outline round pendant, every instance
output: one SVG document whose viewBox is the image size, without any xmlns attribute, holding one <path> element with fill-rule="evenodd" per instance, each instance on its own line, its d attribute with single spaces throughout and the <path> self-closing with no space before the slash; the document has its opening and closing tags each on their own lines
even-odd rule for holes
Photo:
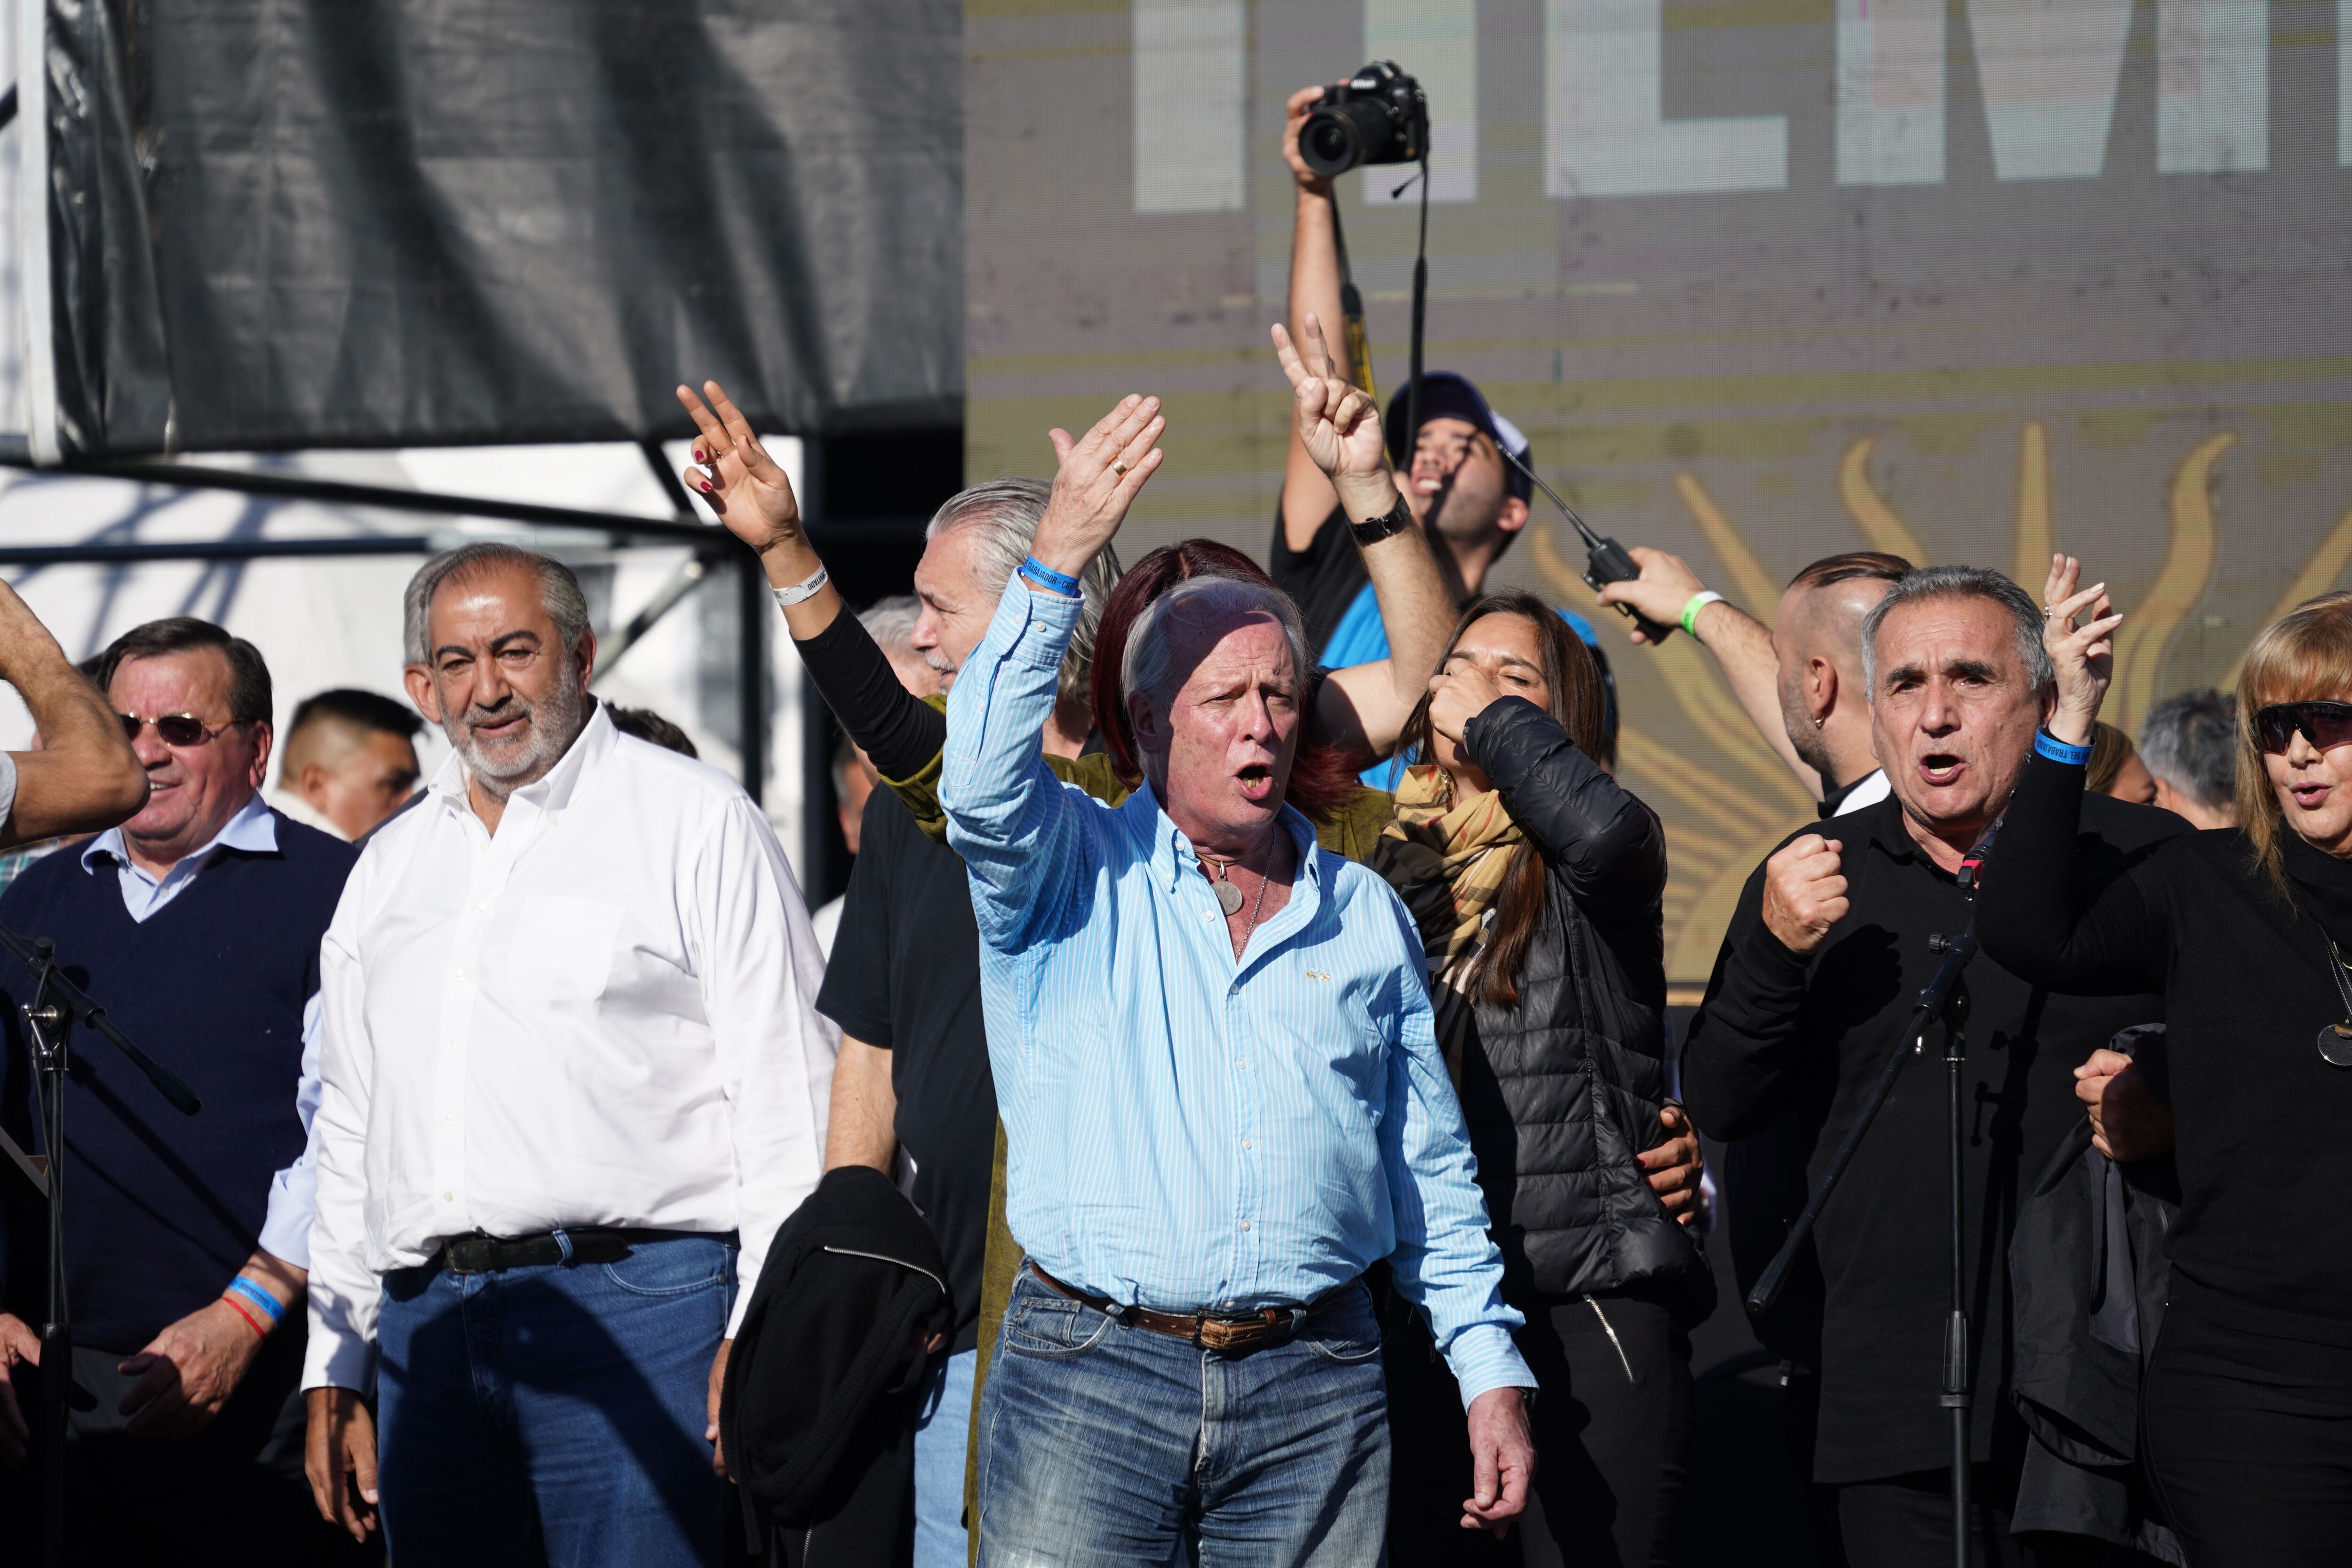
<svg viewBox="0 0 2352 1568">
<path fill-rule="evenodd" d="M 2352 1019 L 2345 1023 L 2326 1026 L 2318 1032 L 2316 1042 L 2319 1054 L 2329 1064 L 2341 1068 L 2352 1068 Z"/>
<path fill-rule="evenodd" d="M 1228 918 L 1237 914 L 1243 907 L 1244 898 L 1241 889 L 1229 880 L 1221 879 L 1213 883 L 1220 907 Z M 2347 1062 L 2352 1062 L 2352 1040 L 2347 1040 L 2345 1048 L 2347 1052 Z"/>
</svg>

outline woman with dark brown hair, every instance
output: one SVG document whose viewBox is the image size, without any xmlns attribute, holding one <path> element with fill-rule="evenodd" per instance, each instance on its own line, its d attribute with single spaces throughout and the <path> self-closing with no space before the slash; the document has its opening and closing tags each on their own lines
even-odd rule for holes
<svg viewBox="0 0 2352 1568">
<path fill-rule="evenodd" d="M 1712 1277 L 1682 1220 L 1693 1211 L 1698 1171 L 1675 1154 L 1688 1121 L 1666 1096 L 1661 902 L 1667 865 L 1659 819 L 1595 761 L 1604 720 L 1601 679 L 1590 652 L 1548 605 L 1523 592 L 1481 596 L 1463 613 L 1426 697 L 1407 721 L 1400 745 L 1413 761 L 1400 784 L 1394 816 L 1370 859 L 1402 897 L 1423 934 L 1439 1040 L 1459 1090 L 1506 1274 L 1505 1297 L 1528 1318 L 1518 1342 L 1544 1392 L 1534 1406 L 1538 1500 L 1521 1527 L 1568 1561 L 1666 1563 L 1693 1421 L 1688 1331 L 1713 1305 Z M 1469 1459 L 1457 1392 L 1432 1352 L 1427 1329 L 1406 1310 L 1388 1321 L 1394 1478 L 1391 1555 L 1400 1564 L 1465 1562 L 1488 1551 L 1517 1562 L 1522 1542 L 1475 1541 L 1449 1529 L 1442 1501 L 1462 1495 Z M 1676 1167 L 1668 1192 L 1653 1191 L 1651 1164 Z"/>
<path fill-rule="evenodd" d="M 2053 584 L 2044 639 L 2056 670 L 2057 702 L 2011 804 L 1980 895 L 1979 924 L 1986 954 L 2033 983 L 2081 994 L 2162 991 L 2168 1033 L 2169 1121 L 2181 1206 L 2166 1239 L 2170 1290 L 2142 1388 L 2143 1458 L 2192 1568 L 2337 1564 L 2352 1552 L 2352 593 L 2311 599 L 2260 633 L 2245 658 L 2239 685 L 2238 807 L 2242 826 L 2179 835 L 2087 900 L 2076 895 L 2074 868 L 2093 723 L 2111 674 L 2116 616 L 2100 587 L 2074 593 L 2080 568 L 2064 561 Z M 2112 1146 L 2126 1102 L 2157 1089 L 2102 1053 L 2078 1071 L 2103 1153 L 2132 1155 Z"/>
</svg>

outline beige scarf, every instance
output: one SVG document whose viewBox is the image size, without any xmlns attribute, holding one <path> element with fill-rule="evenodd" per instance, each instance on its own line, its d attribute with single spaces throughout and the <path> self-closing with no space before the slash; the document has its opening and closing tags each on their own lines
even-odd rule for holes
<svg viewBox="0 0 2352 1568">
<path fill-rule="evenodd" d="M 1371 858 L 1373 867 L 1394 887 L 1413 914 L 1424 942 L 1439 1041 L 1458 1086 L 1462 1040 L 1470 1019 L 1487 917 L 1498 902 L 1512 852 L 1523 838 L 1497 791 L 1488 791 L 1455 802 L 1450 778 L 1433 763 L 1408 768 L 1396 792 L 1396 811 Z"/>
</svg>

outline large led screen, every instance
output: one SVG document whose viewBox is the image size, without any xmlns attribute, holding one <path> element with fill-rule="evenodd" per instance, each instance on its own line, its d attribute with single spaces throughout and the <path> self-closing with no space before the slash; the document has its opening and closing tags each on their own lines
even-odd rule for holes
<svg viewBox="0 0 2352 1568">
<path fill-rule="evenodd" d="M 1532 439 L 1539 470 L 1607 534 L 1684 554 L 1714 586 L 1767 618 L 1787 577 L 1816 556 L 1861 547 L 2008 568 L 2036 590 L 2053 545 L 2084 556 L 2130 614 L 2108 715 L 2129 729 L 2165 694 L 2229 681 L 2252 632 L 2282 608 L 2343 578 L 2352 540 L 2352 0 L 971 0 L 967 8 L 966 328 L 970 474 L 1048 471 L 1047 426 L 1081 426 L 1129 389 L 1167 398 L 1169 458 L 1121 543 L 1130 552 L 1200 533 L 1265 553 L 1274 527 L 1289 401 L 1265 335 L 1283 310 L 1294 201 L 1278 148 L 1285 96 L 1389 58 L 1425 83 L 1433 111 L 1428 365 L 1469 374 Z M 1771 843 L 1812 815 L 1809 795 L 1750 730 L 1706 655 L 1678 636 L 1658 651 L 1612 642 L 1625 711 L 1622 774 L 1669 824 L 1668 967 L 1678 987 L 1703 983 L 1738 886 Z M 1416 196 L 1396 167 L 1346 175 L 1340 200 L 1384 390 L 1403 377 Z M 1590 612 L 1576 542 L 1540 500 L 1501 577 Z"/>
</svg>

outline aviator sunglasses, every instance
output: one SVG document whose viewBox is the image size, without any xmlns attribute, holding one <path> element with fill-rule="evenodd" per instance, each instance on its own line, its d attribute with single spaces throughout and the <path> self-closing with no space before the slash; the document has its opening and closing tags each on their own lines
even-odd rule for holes
<svg viewBox="0 0 2352 1568">
<path fill-rule="evenodd" d="M 255 721 L 247 719 L 232 719 L 216 727 L 208 728 L 195 716 L 184 713 L 159 716 L 152 719 L 144 719 L 121 712 L 118 716 L 127 740 L 135 742 L 142 730 L 152 723 L 161 740 L 168 745 L 177 747 L 191 747 L 206 742 L 224 731 L 236 725 Z"/>
<path fill-rule="evenodd" d="M 2316 700 L 2270 705 L 2259 710 L 2254 718 L 2257 736 L 2264 752 L 2280 753 L 2285 752 L 2298 731 L 2317 749 L 2323 751 L 2352 742 L 2352 703 L 2328 700 Z"/>
</svg>

